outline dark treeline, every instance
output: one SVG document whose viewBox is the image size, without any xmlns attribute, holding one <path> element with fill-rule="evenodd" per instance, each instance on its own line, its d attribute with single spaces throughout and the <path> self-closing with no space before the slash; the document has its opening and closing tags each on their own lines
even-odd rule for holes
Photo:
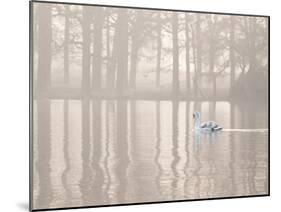
<svg viewBox="0 0 281 212">
<path fill-rule="evenodd" d="M 152 99 L 172 98 L 195 99 L 228 99 L 232 98 L 243 99 L 255 99 L 267 96 L 268 60 L 268 25 L 267 18 L 191 13 L 112 8 L 39 3 L 35 5 L 34 38 L 35 85 L 37 95 L 45 95 L 53 97 L 75 97 L 88 96 L 110 98 L 120 97 Z"/>
</svg>

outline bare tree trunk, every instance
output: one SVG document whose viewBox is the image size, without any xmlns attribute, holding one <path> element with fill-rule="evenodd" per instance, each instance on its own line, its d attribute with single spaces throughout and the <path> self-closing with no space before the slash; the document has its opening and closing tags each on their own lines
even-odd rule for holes
<svg viewBox="0 0 281 212">
<path fill-rule="evenodd" d="M 197 14 L 196 17 L 196 50 L 196 72 L 195 76 L 196 90 L 195 97 L 198 97 L 198 87 L 200 83 L 202 67 L 202 57 L 201 34 L 201 19 L 200 14 Z"/>
<path fill-rule="evenodd" d="M 93 52 L 93 57 L 92 76 L 92 89 L 95 91 L 99 91 L 101 88 L 101 79 L 102 59 L 102 46 L 103 44 L 102 33 L 104 18 L 103 10 L 100 8 L 95 8 L 94 11 L 94 19 L 93 42 L 93 47 L 94 45 Z"/>
<path fill-rule="evenodd" d="M 247 44 L 247 48 L 249 51 L 249 30 L 248 17 L 244 17 L 243 19 L 244 21 L 245 33 L 244 31 L 245 35 L 246 43 Z M 245 57 L 243 54 L 243 64 L 245 64 L 243 68 L 242 73 L 239 75 L 242 75 L 243 78 L 246 73 L 246 65 L 248 60 L 247 59 L 247 58 L 249 54 L 245 54 Z"/>
<path fill-rule="evenodd" d="M 83 95 L 89 95 L 90 93 L 90 39 L 90 25 L 92 16 L 92 12 L 89 7 L 84 7 L 83 9 L 82 16 L 83 20 L 82 21 L 82 37 L 83 41 L 82 58 L 82 83 L 81 87 Z"/>
<path fill-rule="evenodd" d="M 230 50 L 229 54 L 230 60 L 230 95 L 232 95 L 234 90 L 235 78 L 235 55 L 234 51 L 235 41 L 235 37 L 234 33 L 235 25 L 233 16 L 231 16 L 230 19 L 230 41 L 229 48 Z"/>
<path fill-rule="evenodd" d="M 196 39 L 197 55 L 197 69 L 199 77 L 200 77 L 202 69 L 202 48 L 201 41 L 202 43 L 201 38 L 201 19 L 200 14 L 197 14 L 196 29 Z"/>
<path fill-rule="evenodd" d="M 213 92 L 212 93 L 214 99 L 216 96 L 216 75 L 214 71 L 215 61 L 215 50 L 214 43 L 216 39 L 215 37 L 214 30 L 214 24 L 210 16 L 209 22 L 208 20 L 209 30 L 209 73 L 212 78 L 212 88 Z"/>
<path fill-rule="evenodd" d="M 190 43 L 188 22 L 188 14 L 185 14 L 185 31 L 186 43 L 186 47 L 185 45 L 186 49 L 186 90 L 188 95 L 190 95 Z"/>
<path fill-rule="evenodd" d="M 162 41 L 161 33 L 162 31 L 162 25 L 160 19 L 161 21 L 161 17 L 160 13 L 161 15 L 160 11 L 158 17 L 159 18 L 159 22 L 157 28 L 157 59 L 156 76 L 156 87 L 159 88 L 160 86 L 160 79 L 161 63 L 161 57 Z"/>
<path fill-rule="evenodd" d="M 67 5 L 65 5 L 65 21 L 64 38 L 64 81 L 65 85 L 68 85 L 69 83 L 69 15 L 70 11 L 69 10 L 69 6 Z"/>
<path fill-rule="evenodd" d="M 251 72 L 255 72 L 257 67 L 256 62 L 256 45 L 255 47 L 256 39 L 256 18 L 254 17 L 250 17 L 249 24 L 249 28 L 250 32 L 249 33 L 249 59 L 250 67 L 249 69 Z"/>
<path fill-rule="evenodd" d="M 51 62 L 52 58 L 51 53 L 52 29 L 51 22 L 51 5 L 39 4 L 38 7 L 38 61 L 38 71 L 37 84 L 38 90 L 40 94 L 46 94 L 48 91 L 51 85 Z"/>
<path fill-rule="evenodd" d="M 106 87 L 108 87 L 108 84 L 107 84 L 109 80 L 108 77 L 109 77 L 110 61 L 110 54 L 111 50 L 110 43 L 110 25 L 109 16 L 110 15 L 106 16 L 106 56 L 107 60 L 105 61 L 107 61 L 106 66 Z"/>
<path fill-rule="evenodd" d="M 143 21 L 142 14 L 138 11 L 136 11 L 136 17 L 135 22 L 132 27 L 131 34 L 132 32 L 131 39 L 132 43 L 131 44 L 131 50 L 130 77 L 130 82 L 129 82 L 131 90 L 136 88 L 136 78 L 138 59 L 138 54 L 140 46 L 140 38 L 142 30 L 143 25 Z"/>
<path fill-rule="evenodd" d="M 234 129 L 236 127 L 235 124 L 235 106 L 234 102 L 230 102 L 230 125 L 231 129 Z"/>
<path fill-rule="evenodd" d="M 179 91 L 179 55 L 178 38 L 178 17 L 177 13 L 174 13 L 172 17 L 172 28 L 173 46 L 173 95 L 178 95 Z"/>
<path fill-rule="evenodd" d="M 115 87 L 116 83 L 116 75 L 117 59 L 117 55 L 118 53 L 116 48 L 117 44 L 117 40 L 116 35 L 115 33 L 114 40 L 112 50 L 111 58 L 110 60 L 109 71 L 107 80 L 107 87 L 109 91 L 113 91 Z"/>
<path fill-rule="evenodd" d="M 216 101 L 210 101 L 209 104 L 209 120 L 216 120 Z"/>
<path fill-rule="evenodd" d="M 117 43 L 116 32 L 116 25 L 115 28 L 115 33 L 113 38 L 112 47 L 112 51 L 110 54 L 110 21 L 108 16 L 107 19 L 107 55 L 108 59 L 107 64 L 107 69 L 106 86 L 108 91 L 113 91 L 114 87 L 115 87 L 116 61 L 116 47 Z"/>
<path fill-rule="evenodd" d="M 192 46 L 192 52 L 194 68 L 193 86 L 193 97 L 197 97 L 198 90 L 197 77 L 197 65 L 196 60 L 197 62 L 196 47 L 195 32 L 191 24 L 191 30 L 192 40 L 191 38 L 192 44 L 191 42 Z"/>
<path fill-rule="evenodd" d="M 118 49 L 117 60 L 117 77 L 116 84 L 117 92 L 120 94 L 124 94 L 128 86 L 128 16 L 127 11 L 119 9 L 118 14 L 118 18 L 116 27 L 117 45 Z"/>
<path fill-rule="evenodd" d="M 136 90 L 136 79 L 137 63 L 138 51 L 139 45 L 136 37 L 138 36 L 134 34 L 132 36 L 131 53 L 131 57 L 130 72 L 130 80 L 129 85 L 130 83 L 130 88 L 134 90 L 135 88 Z"/>
</svg>

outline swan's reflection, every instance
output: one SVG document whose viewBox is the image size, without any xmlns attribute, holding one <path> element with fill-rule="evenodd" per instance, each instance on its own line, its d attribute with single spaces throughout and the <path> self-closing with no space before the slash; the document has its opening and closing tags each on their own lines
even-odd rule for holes
<svg viewBox="0 0 281 212">
<path fill-rule="evenodd" d="M 218 139 L 219 134 L 223 133 L 221 132 L 205 132 L 194 130 L 193 131 L 193 139 L 195 143 L 199 145 L 202 142 L 209 142 L 213 143 L 217 141 Z"/>
</svg>

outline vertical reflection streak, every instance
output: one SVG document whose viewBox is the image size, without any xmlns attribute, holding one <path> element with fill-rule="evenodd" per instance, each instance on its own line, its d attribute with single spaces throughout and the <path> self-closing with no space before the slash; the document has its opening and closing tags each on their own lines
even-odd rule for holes
<svg viewBox="0 0 281 212">
<path fill-rule="evenodd" d="M 161 134 L 160 136 L 161 129 L 161 125 L 160 108 L 160 101 L 156 101 L 156 144 L 155 148 L 156 152 L 154 160 L 154 164 L 155 163 L 158 170 L 156 175 L 155 180 L 156 185 L 158 194 L 160 195 L 162 194 L 161 187 L 161 178 L 163 171 L 160 162 L 159 163 L 161 150 L 160 148 L 161 142 Z"/>
<path fill-rule="evenodd" d="M 213 144 L 214 140 L 215 142 L 214 135 L 209 135 L 208 150 L 208 157 L 207 161 L 209 170 L 209 175 L 207 179 L 208 183 L 207 196 L 210 196 L 213 191 L 213 187 L 212 185 L 215 179 L 215 159 L 213 159 L 212 151 L 211 150 L 211 146 L 215 144 Z M 216 101 L 212 101 L 214 102 L 209 102 L 209 116 L 210 120 L 216 120 Z"/>
<path fill-rule="evenodd" d="M 117 140 L 116 142 L 117 123 L 116 119 L 117 119 L 116 109 L 116 105 L 117 101 L 115 100 L 110 100 L 110 103 L 108 104 L 109 114 L 109 119 L 110 125 L 108 126 L 110 135 L 109 134 L 110 139 L 109 148 L 109 161 L 108 159 L 109 165 L 109 173 L 110 179 L 109 190 L 108 194 L 110 203 L 117 201 L 116 192 L 117 194 L 117 178 L 115 170 L 116 170 L 116 163 L 118 155 L 116 151 Z"/>
<path fill-rule="evenodd" d="M 230 193 L 233 195 L 236 195 L 237 191 L 236 192 L 236 188 L 235 175 L 236 177 L 235 168 L 236 168 L 235 163 L 236 162 L 235 157 L 236 148 L 235 143 L 235 135 L 234 133 L 230 133 L 229 137 L 230 147 L 230 160 L 229 164 L 231 181 Z M 235 107 L 234 103 L 230 103 L 230 128 L 233 129 L 235 128 Z"/>
<path fill-rule="evenodd" d="M 189 168 L 190 158 L 189 145 L 190 141 L 189 134 L 190 127 L 189 122 L 190 118 L 189 113 L 190 115 L 190 102 L 186 102 L 186 121 L 185 138 L 185 145 L 186 161 L 184 167 L 185 180 L 184 181 L 184 197 L 187 198 L 188 198 L 188 193 L 189 173 L 190 169 Z"/>
<path fill-rule="evenodd" d="M 63 145 L 64 143 L 63 150 L 64 158 L 65 168 L 62 174 L 62 183 L 65 190 L 65 201 L 68 205 L 69 204 L 69 200 L 70 198 L 69 193 L 70 195 L 71 191 L 68 185 L 67 180 L 67 176 L 70 169 L 70 165 L 69 161 L 70 155 L 68 151 L 69 149 L 69 102 L 65 98 L 64 103 L 63 109 L 64 113 L 64 132 Z"/>
<path fill-rule="evenodd" d="M 200 194 L 201 181 L 200 176 L 200 170 L 202 167 L 202 165 L 200 161 L 200 155 L 201 137 L 201 133 L 195 132 L 194 133 L 194 142 L 193 149 L 194 161 L 196 162 L 195 167 L 193 171 L 193 173 L 197 180 L 196 181 L 195 185 L 194 198 L 200 198 L 201 195 Z M 201 102 L 195 102 L 194 105 L 194 111 L 199 111 L 201 115 Z"/>
<path fill-rule="evenodd" d="M 258 134 L 251 133 L 249 137 L 250 147 L 251 150 L 249 154 L 249 165 L 248 170 L 249 170 L 248 174 L 249 190 L 250 193 L 257 193 L 256 186 L 256 179 L 255 181 L 257 165 L 256 156 L 257 148 L 256 143 L 257 145 L 256 139 L 257 141 L 256 136 Z M 252 129 L 255 125 L 256 121 L 256 116 L 255 112 L 249 110 L 249 115 L 248 113 L 249 119 L 249 125 Z"/>
<path fill-rule="evenodd" d="M 179 102 L 176 100 L 172 102 L 172 154 L 173 160 L 171 164 L 171 167 L 173 174 L 174 177 L 172 181 L 172 190 L 173 190 L 172 194 L 174 199 L 176 198 L 176 194 L 178 189 L 177 186 L 177 185 L 179 178 L 179 174 L 177 170 L 177 166 L 180 160 L 179 154 L 178 151 L 179 144 L 177 143 L 179 142 L 178 139 L 178 112 Z"/>
<path fill-rule="evenodd" d="M 130 109 L 130 131 L 131 129 L 130 136 L 131 134 L 130 144 L 131 166 L 131 172 L 130 176 L 133 178 L 131 180 L 133 184 L 130 189 L 131 189 L 131 195 L 138 196 L 139 196 L 142 190 L 142 184 L 141 180 L 142 174 L 141 164 L 140 163 L 138 153 L 139 155 L 139 148 L 140 134 L 138 128 L 139 120 L 139 116 L 138 118 L 139 111 L 137 110 L 137 106 L 140 102 L 133 100 L 131 100 Z"/>
<path fill-rule="evenodd" d="M 40 187 L 39 186 L 38 196 L 35 204 L 43 208 L 48 208 L 52 199 L 53 193 L 52 195 L 52 190 L 50 178 L 50 174 L 51 170 L 50 165 L 51 150 L 50 139 L 51 135 L 50 128 L 51 130 L 50 121 L 51 110 L 50 105 L 50 99 L 41 99 L 37 100 L 38 122 L 38 159 L 36 165 L 38 172 L 39 183 Z"/>
<path fill-rule="evenodd" d="M 82 159 L 82 176 L 80 182 L 80 186 L 82 193 L 82 198 L 84 205 L 86 205 L 91 201 L 92 197 L 90 194 L 92 193 L 91 180 L 92 182 L 92 173 L 90 165 L 90 145 L 91 147 L 90 140 L 90 102 L 88 98 L 83 98 L 81 104 L 81 118 L 82 130 L 81 134 L 82 142 L 82 149 L 81 153 Z"/>
<path fill-rule="evenodd" d="M 127 171 L 129 163 L 127 133 L 127 101 L 123 100 L 117 100 L 117 141 L 116 150 L 118 157 L 117 156 L 116 167 L 116 174 L 118 178 L 118 182 L 119 182 L 117 190 L 117 196 L 118 202 L 125 202 L 126 200 L 127 184 Z"/>
<path fill-rule="evenodd" d="M 93 191 L 92 195 L 97 203 L 103 203 L 104 199 L 104 196 L 102 188 L 104 180 L 104 176 L 103 171 L 100 165 L 101 158 L 102 154 L 102 142 L 101 138 L 102 124 L 102 119 L 101 100 L 97 100 L 96 99 L 92 100 L 92 122 L 93 142 L 92 140 L 93 148 L 93 153 L 92 157 L 91 166 L 94 172 L 94 177 L 92 185 L 93 187 Z"/>
<path fill-rule="evenodd" d="M 106 122 L 105 143 L 105 163 L 104 168 L 105 166 L 105 173 L 107 181 L 106 185 L 105 186 L 105 202 L 110 203 L 110 193 L 109 195 L 111 181 L 111 177 L 109 169 L 110 169 L 109 165 L 110 155 L 109 144 L 110 146 L 110 129 L 111 125 L 110 120 L 110 107 L 111 101 L 106 101 L 105 121 Z"/>
</svg>

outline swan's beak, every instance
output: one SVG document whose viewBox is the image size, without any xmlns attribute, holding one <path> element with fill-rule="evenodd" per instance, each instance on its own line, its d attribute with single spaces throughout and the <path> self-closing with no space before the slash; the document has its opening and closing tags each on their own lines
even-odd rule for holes
<svg viewBox="0 0 281 212">
<path fill-rule="evenodd" d="M 195 119 L 195 114 L 193 114 L 193 119 Z"/>
</svg>

